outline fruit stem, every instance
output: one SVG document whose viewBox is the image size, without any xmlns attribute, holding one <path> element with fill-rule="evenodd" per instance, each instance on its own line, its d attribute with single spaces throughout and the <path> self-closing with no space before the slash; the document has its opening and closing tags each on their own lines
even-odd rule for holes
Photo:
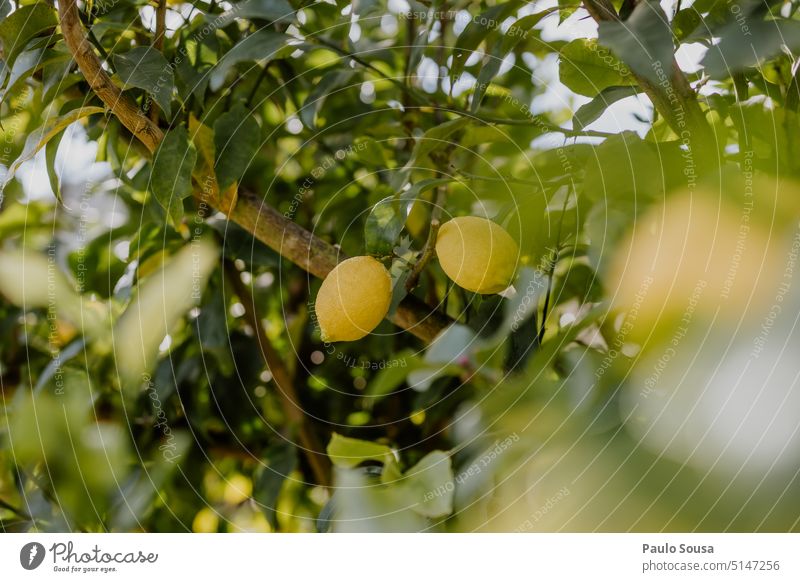
<svg viewBox="0 0 800 582">
<path fill-rule="evenodd" d="M 435 248 L 436 240 L 440 226 L 440 221 L 435 218 L 431 220 L 428 237 L 420 257 L 414 265 L 406 281 L 406 290 L 409 292 L 415 288 L 419 280 L 420 275 L 429 261 L 435 253 Z"/>
<path fill-rule="evenodd" d="M 551 261 L 547 287 L 542 313 L 542 319 L 537 340 L 540 346 L 543 342 L 546 329 L 546 324 L 552 291 L 555 267 L 558 261 L 559 255 L 558 249 L 555 249 Z"/>
<path fill-rule="evenodd" d="M 538 344 L 542 345 L 546 329 L 546 325 L 553 284 L 554 274 L 561 250 L 561 242 L 564 214 L 566 213 L 569 200 L 572 192 L 568 191 L 565 194 L 558 226 L 556 237 L 556 243 L 551 255 L 552 257 L 549 267 L 548 282 L 545 299 L 542 312 L 542 319 L 538 337 Z"/>
</svg>

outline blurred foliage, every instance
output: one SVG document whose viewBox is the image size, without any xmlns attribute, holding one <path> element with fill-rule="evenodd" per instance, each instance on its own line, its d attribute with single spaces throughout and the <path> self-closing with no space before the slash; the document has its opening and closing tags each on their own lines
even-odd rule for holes
<svg viewBox="0 0 800 582">
<path fill-rule="evenodd" d="M 79 6 L 92 43 L 116 83 L 167 135 L 152 158 L 91 91 L 64 44 L 55 10 L 46 2 L 0 2 L 0 167 L 4 173 L 0 212 L 0 525 L 4 531 L 712 531 L 797 530 L 800 523 L 800 391 L 797 387 L 797 287 L 800 108 L 798 3 L 700 0 L 673 4 L 612 2 L 622 18 L 587 31 L 588 13 L 578 2 L 320 1 L 165 2 L 165 37 L 154 44 L 159 9 L 144 0 L 86 1 Z M 209 206 L 225 210 L 243 191 L 256 193 L 286 217 L 350 255 L 372 253 L 392 269 L 396 303 L 409 293 L 455 322 L 428 346 L 386 322 L 358 343 L 323 344 L 310 308 L 320 283 Z M 486 216 L 504 225 L 520 243 L 520 269 L 513 290 L 498 296 L 478 296 L 453 286 L 433 259 L 410 292 L 404 283 L 427 243 L 430 221 L 465 215 Z M 311 451 L 279 379 L 294 386 L 308 432 L 326 447 Z M 672 62 L 677 51 L 700 61 L 685 73 Z M 265 365 L 265 341 L 281 369 Z"/>
</svg>

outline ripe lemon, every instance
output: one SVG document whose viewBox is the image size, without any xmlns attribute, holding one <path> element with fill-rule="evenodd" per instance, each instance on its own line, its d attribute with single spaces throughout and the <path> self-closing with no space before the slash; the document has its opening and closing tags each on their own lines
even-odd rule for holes
<svg viewBox="0 0 800 582">
<path fill-rule="evenodd" d="M 635 338 L 648 337 L 656 326 L 671 334 L 679 321 L 684 320 L 683 325 L 701 315 L 712 317 L 716 312 L 718 321 L 764 317 L 764 309 L 773 303 L 782 273 L 785 251 L 778 246 L 786 243 L 786 236 L 777 229 L 771 233 L 758 206 L 738 206 L 713 192 L 697 189 L 693 192 L 673 195 L 662 204 L 656 204 L 637 220 L 629 235 L 616 251 L 606 282 L 615 306 L 628 312 Z"/>
<path fill-rule="evenodd" d="M 361 256 L 348 259 L 337 265 L 327 276 L 323 282 L 316 299 L 315 310 L 323 341 L 329 342 L 358 340 L 370 333 L 387 314 L 392 298 L 391 276 L 385 267 L 377 260 L 368 256 Z"/>
<path fill-rule="evenodd" d="M 491 220 L 478 217 L 460 217 L 451 220 L 444 224 L 439 231 L 436 246 L 436 251 L 442 268 L 449 278 L 464 289 L 483 294 L 491 294 L 501 292 L 511 284 L 514 276 L 519 255 L 519 246 L 506 230 Z"/>
</svg>

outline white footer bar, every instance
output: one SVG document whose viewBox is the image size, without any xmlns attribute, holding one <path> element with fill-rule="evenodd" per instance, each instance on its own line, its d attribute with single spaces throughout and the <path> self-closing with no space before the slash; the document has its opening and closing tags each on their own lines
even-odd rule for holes
<svg viewBox="0 0 800 582">
<path fill-rule="evenodd" d="M 192 575 L 197 580 L 221 580 L 233 582 L 232 576 L 286 581 L 297 580 L 411 582 L 439 580 L 476 581 L 535 580 L 584 580 L 621 582 L 630 580 L 743 581 L 800 581 L 800 534 L 380 534 L 376 535 L 338 534 L 5 534 L 0 537 L 0 576 L 4 581 L 86 579 L 123 581 L 166 580 L 168 576 Z"/>
</svg>

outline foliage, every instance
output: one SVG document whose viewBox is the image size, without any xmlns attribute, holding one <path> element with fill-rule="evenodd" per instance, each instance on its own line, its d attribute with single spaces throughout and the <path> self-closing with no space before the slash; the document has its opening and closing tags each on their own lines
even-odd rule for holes
<svg viewBox="0 0 800 582">
<path fill-rule="evenodd" d="M 113 86 L 163 138 L 152 156 L 71 53 L 64 18 L 48 3 L 26 0 L 0 3 L 0 132 L 3 193 L 0 199 L 0 523 L 4 531 L 250 531 L 795 530 L 800 522 L 798 394 L 785 354 L 799 347 L 792 321 L 800 300 L 792 275 L 797 255 L 799 94 L 797 2 L 676 2 L 671 13 L 656 2 L 451 2 L 169 1 L 156 8 L 142 0 L 80 3 L 80 21 Z M 338 251 L 382 260 L 394 280 L 389 319 L 357 343 L 323 343 L 313 307 L 320 280 Z M 509 230 L 520 248 L 515 287 L 499 295 L 472 294 L 449 281 L 432 252 L 436 224 L 470 214 L 491 219 Z M 406 318 L 421 309 L 428 328 Z M 686 55 L 700 55 L 695 70 L 686 66 Z M 32 195 L 44 183 L 56 196 Z M 597 33 L 577 35 L 596 19 Z"/>
</svg>

